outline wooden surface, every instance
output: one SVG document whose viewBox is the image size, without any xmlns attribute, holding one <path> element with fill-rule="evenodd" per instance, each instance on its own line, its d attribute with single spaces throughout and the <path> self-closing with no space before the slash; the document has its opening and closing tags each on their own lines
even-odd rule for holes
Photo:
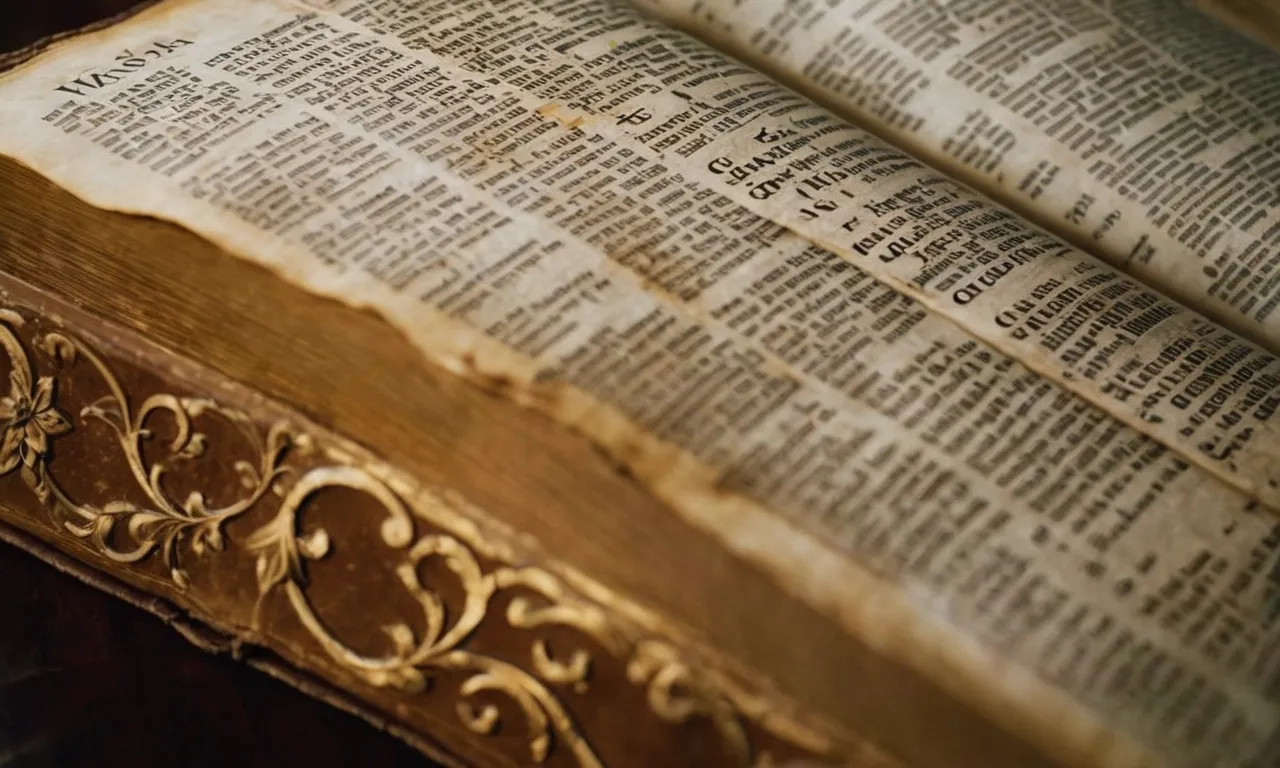
<svg viewBox="0 0 1280 768">
<path fill-rule="evenodd" d="M 139 0 L 60 0 L 56 2 L 30 2 L 6 4 L 3 10 L 3 22 L 0 26 L 0 51 L 8 51 L 23 47 L 45 36 L 87 25 L 122 12 L 135 4 Z"/>
<path fill-rule="evenodd" d="M 56 570 L 11 546 L 0 546 L 0 709 L 0 764 L 9 768 L 70 768 L 106 765 L 204 767 L 306 765 L 312 768 L 362 765 L 431 767 L 431 763 L 407 746 L 358 720 L 240 663 L 200 651 L 154 617 Z"/>
</svg>

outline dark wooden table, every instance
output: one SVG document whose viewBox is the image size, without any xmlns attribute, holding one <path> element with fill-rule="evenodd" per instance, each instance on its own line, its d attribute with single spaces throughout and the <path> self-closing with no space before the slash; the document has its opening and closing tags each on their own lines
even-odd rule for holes
<svg viewBox="0 0 1280 768">
<path fill-rule="evenodd" d="M 0 13 L 0 52 L 15 50 L 50 35 L 79 28 L 124 12 L 145 0 L 45 0 L 41 2 L 4 3 Z"/>
<path fill-rule="evenodd" d="M 362 722 L 236 661 L 200 651 L 155 617 L 59 572 L 24 552 L 0 543 L 0 764 L 8 768 L 100 766 L 283 766 L 430 766 L 429 762 L 403 744 Z"/>
</svg>

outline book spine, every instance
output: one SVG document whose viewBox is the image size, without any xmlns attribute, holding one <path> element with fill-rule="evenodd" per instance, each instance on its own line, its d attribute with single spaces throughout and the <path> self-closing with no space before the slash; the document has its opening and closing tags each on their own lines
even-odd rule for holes
<svg viewBox="0 0 1280 768">
<path fill-rule="evenodd" d="M 697 648 L 665 621 L 541 555 L 534 545 L 448 489 L 426 488 L 358 446 L 279 404 L 9 277 L 0 276 L 0 341 L 10 389 L 0 406 L 0 536 L 156 613 L 206 649 L 229 652 L 388 729 L 441 762 L 468 765 L 768 766 L 814 756 L 863 767 L 893 764 L 874 749 L 798 712 L 762 681 L 705 648 Z"/>
</svg>

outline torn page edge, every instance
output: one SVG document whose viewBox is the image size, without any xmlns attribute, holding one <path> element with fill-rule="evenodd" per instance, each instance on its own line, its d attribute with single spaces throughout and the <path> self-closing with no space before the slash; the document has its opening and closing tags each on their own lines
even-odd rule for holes
<svg viewBox="0 0 1280 768">
<path fill-rule="evenodd" d="M 37 151 L 15 159 L 58 182 L 94 206 L 123 213 L 151 216 L 185 226 L 231 253 L 262 266 L 291 283 L 354 308 L 373 311 L 406 336 L 428 360 L 491 392 L 502 380 L 501 395 L 518 404 L 543 413 L 588 438 L 628 470 L 659 500 L 736 553 L 764 570 L 787 591 L 834 620 L 877 653 L 909 666 L 960 699 L 977 707 L 997 724 L 1075 762 L 1118 768 L 1161 764 L 1147 749 L 1107 725 L 1067 695 L 924 613 L 899 586 L 886 582 L 756 502 L 720 488 L 718 476 L 687 453 L 645 432 L 615 409 L 564 383 L 537 381 L 537 363 L 436 310 L 413 302 L 370 280 L 308 272 L 298 254 L 277 254 L 278 261 L 256 256 L 254 238 L 227 226 L 187 224 L 200 218 L 183 211 L 181 201 L 171 198 L 152 208 L 131 208 L 83 178 L 89 175 Z"/>
<path fill-rule="evenodd" d="M 220 216 L 202 216 L 171 196 L 131 207 L 94 181 L 93 168 L 70 162 L 37 145 L 17 153 L 0 149 L 98 208 L 162 219 L 184 226 L 235 255 L 261 265 L 292 284 L 355 308 L 373 311 L 406 336 L 428 360 L 489 391 L 500 380 L 502 397 L 545 414 L 586 437 L 628 470 L 654 495 L 695 527 L 708 532 L 737 555 L 760 567 L 787 591 L 829 617 L 878 654 L 908 666 L 982 712 L 994 722 L 1072 763 L 1124 768 L 1161 764 L 1147 749 L 1029 671 L 1005 660 L 928 614 L 898 585 L 885 581 L 759 503 L 720 488 L 718 475 L 686 452 L 645 432 L 615 409 L 566 384 L 538 381 L 535 361 L 430 308 L 399 295 L 367 278 L 317 273 L 306 268 L 304 252 L 273 253 L 271 259 L 257 254 L 261 242 Z M 147 9 L 132 19 L 128 25 L 149 23 L 185 4 L 176 1 Z M 56 49 L 110 35 L 110 29 L 59 42 Z"/>
</svg>

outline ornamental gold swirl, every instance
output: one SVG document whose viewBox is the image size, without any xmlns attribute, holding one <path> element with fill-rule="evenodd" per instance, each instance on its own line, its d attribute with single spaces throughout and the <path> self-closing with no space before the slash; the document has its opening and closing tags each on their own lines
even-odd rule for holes
<svg viewBox="0 0 1280 768">
<path fill-rule="evenodd" d="M 192 584 L 183 559 L 227 551 L 226 523 L 266 503 L 276 505 L 272 517 L 243 540 L 242 548 L 254 557 L 260 604 L 269 595 L 281 591 L 304 628 L 334 662 L 370 685 L 418 693 L 428 690 L 433 673 L 447 671 L 463 674 L 456 710 L 461 722 L 476 735 L 495 734 L 503 715 L 476 696 L 497 693 L 513 702 L 528 731 L 527 761 L 542 765 L 556 749 L 565 750 L 584 768 L 603 765 L 552 686 L 580 695 L 589 689 L 595 659 L 585 647 L 555 657 L 542 637 L 532 640 L 527 668 L 467 647 L 498 593 L 512 592 L 502 618 L 512 628 L 534 630 L 553 625 L 574 629 L 624 663 L 628 680 L 644 689 L 650 710 L 663 721 L 680 724 L 702 717 L 713 724 L 727 752 L 741 765 L 770 765 L 770 755 L 753 750 L 731 691 L 686 664 L 671 644 L 643 637 L 568 590 L 561 579 L 542 568 L 501 564 L 486 566 L 466 538 L 455 534 L 457 515 L 433 495 L 412 507 L 372 470 L 357 463 L 326 463 L 306 469 L 290 464 L 291 458 L 316 456 L 315 440 L 279 420 L 264 430 L 247 415 L 206 398 L 153 394 L 135 406 L 104 360 L 85 344 L 61 331 L 45 333 L 31 343 L 57 372 L 87 363 L 107 390 L 105 395 L 80 409 L 79 418 L 106 424 L 129 467 L 139 503 L 119 497 L 97 505 L 72 499 L 51 472 L 53 442 L 76 427 L 58 407 L 56 376 L 39 375 L 17 332 L 26 325 L 20 313 L 0 308 L 0 343 L 10 363 L 9 392 L 0 402 L 0 477 L 17 471 L 61 528 L 91 544 L 104 557 L 125 565 L 158 556 L 179 591 Z M 310 502 L 321 491 L 346 488 L 372 498 L 381 510 L 379 539 L 396 558 L 395 576 L 417 606 L 424 629 L 416 633 L 406 621 L 381 626 L 394 650 L 383 656 L 362 654 L 343 642 L 319 617 L 308 594 L 307 563 L 325 558 L 335 543 L 323 527 L 302 534 L 300 522 Z M 231 502 L 215 506 L 198 490 L 179 500 L 170 493 L 168 479 L 206 456 L 210 439 L 196 425 L 201 418 L 221 419 L 245 442 L 246 456 L 232 463 L 241 487 Z M 461 610 L 447 612 L 442 595 L 420 579 L 420 565 L 436 558 L 457 578 L 463 594 Z M 155 440 L 154 420 L 163 414 L 173 427 L 164 457 L 149 459 L 144 447 Z M 787 736 L 811 753 L 830 749 L 823 738 L 797 726 Z"/>
</svg>

